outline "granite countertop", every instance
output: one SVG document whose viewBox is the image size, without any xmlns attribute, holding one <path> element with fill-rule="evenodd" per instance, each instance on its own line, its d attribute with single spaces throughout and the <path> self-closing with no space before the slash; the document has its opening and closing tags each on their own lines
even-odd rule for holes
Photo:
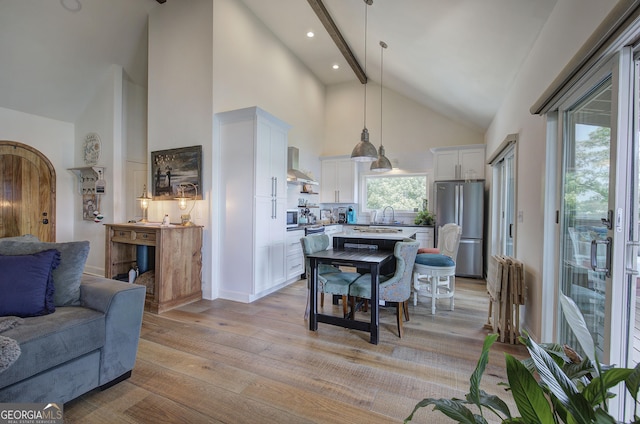
<svg viewBox="0 0 640 424">
<path fill-rule="evenodd" d="M 389 227 L 396 227 L 400 228 L 405 227 L 417 227 L 434 228 L 436 225 L 421 225 L 402 223 L 387 224 L 379 223 L 363 224 L 359 223 L 355 224 L 337 223 L 332 223 L 330 224 L 303 224 L 296 226 L 298 227 L 287 228 L 287 231 L 300 230 L 308 227 L 312 227 L 325 226 L 325 227 L 339 225 L 344 225 L 352 227 Z"/>
<path fill-rule="evenodd" d="M 416 229 L 396 226 L 395 227 L 361 226 L 360 225 L 351 227 L 344 231 L 333 235 L 334 237 L 338 237 L 354 239 L 382 239 L 395 240 L 413 237 L 416 233 Z"/>
</svg>

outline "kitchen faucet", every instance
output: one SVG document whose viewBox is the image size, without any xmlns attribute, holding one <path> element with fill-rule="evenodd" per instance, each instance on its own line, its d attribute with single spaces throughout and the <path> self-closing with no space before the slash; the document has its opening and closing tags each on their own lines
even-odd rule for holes
<svg viewBox="0 0 640 424">
<path fill-rule="evenodd" d="M 392 216 L 391 223 L 394 223 L 395 221 L 395 213 L 393 207 L 389 206 L 388 206 L 383 209 L 383 215 L 382 220 L 384 224 L 385 220 L 386 212 L 387 208 L 391 208 L 392 212 Z"/>
</svg>

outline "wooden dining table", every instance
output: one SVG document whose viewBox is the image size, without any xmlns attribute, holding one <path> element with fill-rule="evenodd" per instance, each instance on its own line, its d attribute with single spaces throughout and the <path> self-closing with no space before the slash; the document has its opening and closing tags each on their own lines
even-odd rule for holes
<svg viewBox="0 0 640 424">
<path fill-rule="evenodd" d="M 371 344 L 378 344 L 379 336 L 379 301 L 379 277 L 381 267 L 394 258 L 393 251 L 385 250 L 361 249 L 340 248 L 326 250 L 307 255 L 310 266 L 310 306 L 309 327 L 310 331 L 318 331 L 318 322 L 369 332 Z M 320 264 L 330 264 L 356 267 L 366 269 L 370 272 L 371 276 L 370 322 L 361 321 L 338 316 L 319 313 L 317 304 L 318 270 Z"/>
</svg>

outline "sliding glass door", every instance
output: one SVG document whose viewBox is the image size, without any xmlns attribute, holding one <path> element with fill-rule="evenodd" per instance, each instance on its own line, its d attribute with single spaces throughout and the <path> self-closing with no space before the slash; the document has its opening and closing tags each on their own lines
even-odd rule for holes
<svg viewBox="0 0 640 424">
<path fill-rule="evenodd" d="M 516 185 L 515 174 L 515 144 L 511 144 L 501 154 L 496 161 L 492 162 L 493 178 L 493 208 L 495 212 L 492 214 L 494 231 L 492 254 L 511 256 L 515 256 L 514 246 L 515 228 L 515 191 Z"/>
<path fill-rule="evenodd" d="M 611 154 L 612 145 L 611 132 L 612 112 L 611 107 L 612 79 L 608 77 L 581 99 L 566 110 L 564 114 L 563 185 L 561 225 L 561 292 L 573 299 L 581 310 L 596 346 L 597 356 L 604 358 L 605 334 L 606 285 L 610 276 L 610 260 L 611 244 L 609 206 L 611 192 L 610 188 Z M 575 347 L 580 347 L 567 324 L 562 320 L 560 331 L 560 341 Z"/>
<path fill-rule="evenodd" d="M 580 309 L 595 345 L 595 353 L 601 362 L 633 367 L 640 359 L 640 347 L 634 340 L 640 339 L 635 323 L 638 250 L 638 163 L 638 97 L 639 65 L 632 60 L 631 48 L 624 48 L 580 86 L 557 111 L 562 142 L 561 151 L 561 184 L 558 215 L 560 256 L 558 265 L 559 275 L 559 291 L 573 299 Z M 581 349 L 580 345 L 564 318 L 559 312 L 558 328 L 559 342 Z M 624 392 L 612 402 L 622 416 L 625 409 Z M 632 401 L 626 399 L 627 414 Z"/>
</svg>

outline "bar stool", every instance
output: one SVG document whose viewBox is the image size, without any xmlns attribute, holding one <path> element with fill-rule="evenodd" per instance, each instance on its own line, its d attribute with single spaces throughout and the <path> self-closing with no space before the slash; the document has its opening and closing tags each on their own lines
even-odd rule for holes
<svg viewBox="0 0 640 424">
<path fill-rule="evenodd" d="M 414 267 L 413 289 L 414 299 L 414 306 L 417 305 L 418 295 L 422 295 L 431 298 L 431 304 L 432 314 L 435 314 L 437 299 L 446 298 L 450 299 L 450 310 L 454 310 L 455 276 L 455 272 L 456 268 L 455 259 L 457 255 L 462 230 L 460 226 L 453 223 L 448 223 L 438 229 L 438 251 L 441 253 L 421 253 L 417 255 Z"/>
</svg>

